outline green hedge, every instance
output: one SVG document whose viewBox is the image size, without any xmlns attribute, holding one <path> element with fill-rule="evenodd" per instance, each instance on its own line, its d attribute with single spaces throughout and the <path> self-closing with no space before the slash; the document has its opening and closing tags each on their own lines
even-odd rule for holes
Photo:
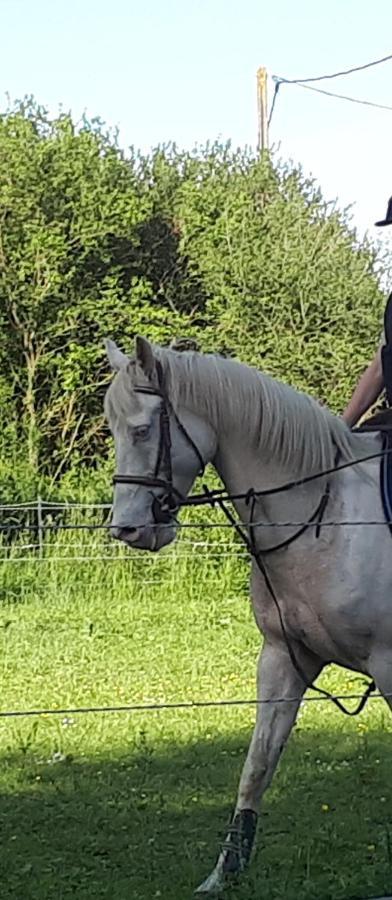
<svg viewBox="0 0 392 900">
<path fill-rule="evenodd" d="M 197 336 L 203 348 L 232 354 L 308 391 L 337 410 L 343 408 L 358 374 L 373 350 L 379 331 L 384 298 L 379 286 L 380 261 L 369 243 L 358 241 L 346 214 L 325 202 L 318 189 L 300 170 L 272 158 L 257 159 L 252 153 L 214 144 L 185 154 L 172 147 L 159 148 L 146 158 L 131 150 L 126 156 L 99 121 L 75 123 L 66 114 L 52 120 L 33 100 L 18 104 L 0 119 L 0 406 L 3 463 L 0 478 L 7 496 L 36 490 L 39 484 L 52 491 L 86 490 L 87 483 L 102 494 L 102 463 L 108 456 L 108 438 L 102 418 L 102 399 L 109 375 L 101 339 L 108 334 L 128 349 L 138 331 L 163 344 L 181 334 Z"/>
</svg>

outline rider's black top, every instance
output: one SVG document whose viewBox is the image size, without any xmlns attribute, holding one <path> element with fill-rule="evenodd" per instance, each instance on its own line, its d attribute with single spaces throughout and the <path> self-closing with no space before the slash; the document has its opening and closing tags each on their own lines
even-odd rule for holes
<svg viewBox="0 0 392 900">
<path fill-rule="evenodd" d="M 388 406 L 392 406 L 392 294 L 390 294 L 386 305 L 384 317 L 384 323 L 385 343 L 382 348 L 382 364 L 385 388 L 386 395 Z"/>
</svg>

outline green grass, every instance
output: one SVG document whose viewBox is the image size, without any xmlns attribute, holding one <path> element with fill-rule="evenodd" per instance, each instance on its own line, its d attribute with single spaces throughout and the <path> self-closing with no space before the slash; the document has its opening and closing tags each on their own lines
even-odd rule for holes
<svg viewBox="0 0 392 900">
<path fill-rule="evenodd" d="M 185 900 L 213 866 L 221 833 L 230 814 L 254 719 L 254 708 L 215 709 L 122 714 L 0 719 L 0 868 L 1 900 L 60 900 L 77 896 L 78 900 Z M 105 544 L 100 537 L 81 534 L 52 539 L 43 561 L 20 562 L 16 548 L 2 565 L 0 621 L 1 709 L 56 707 L 189 699 L 253 697 L 259 638 L 248 603 L 248 570 L 245 561 L 184 545 L 162 557 L 136 556 Z M 264 805 L 255 855 L 244 883 L 227 894 L 240 900 L 340 900 L 377 896 L 392 890 L 391 766 L 392 758 L 392 718 L 382 701 L 372 701 L 359 719 L 345 719 L 326 702 L 305 705 Z M 323 682 L 344 691 L 361 687 L 352 674 L 331 669 Z M 55 556 L 83 556 L 104 551 L 120 556 L 122 560 L 56 561 Z"/>
</svg>

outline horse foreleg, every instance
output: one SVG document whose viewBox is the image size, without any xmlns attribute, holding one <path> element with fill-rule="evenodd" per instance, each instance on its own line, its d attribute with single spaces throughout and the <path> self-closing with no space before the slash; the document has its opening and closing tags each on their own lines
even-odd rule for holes
<svg viewBox="0 0 392 900">
<path fill-rule="evenodd" d="M 292 664 L 285 647 L 265 642 L 258 663 L 258 704 L 256 723 L 240 781 L 236 807 L 229 827 L 227 836 L 213 871 L 197 890 L 195 894 L 210 894 L 219 893 L 230 879 L 242 873 L 249 861 L 256 830 L 258 812 L 263 794 L 270 784 L 282 751 L 294 724 L 305 686 Z M 316 677 L 322 666 L 297 650 L 297 657 L 309 680 Z M 275 702 L 277 697 L 282 702 Z"/>
<path fill-rule="evenodd" d="M 381 650 L 377 650 L 371 657 L 369 661 L 369 671 L 376 684 L 378 689 L 392 710 L 392 651 Z"/>
</svg>

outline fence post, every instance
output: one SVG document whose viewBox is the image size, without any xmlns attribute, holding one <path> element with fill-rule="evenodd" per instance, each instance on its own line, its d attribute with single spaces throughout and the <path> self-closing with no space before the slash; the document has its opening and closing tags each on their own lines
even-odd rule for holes
<svg viewBox="0 0 392 900">
<path fill-rule="evenodd" d="M 42 499 L 40 495 L 38 495 L 37 506 L 38 535 L 39 553 L 39 558 L 42 559 L 44 551 L 44 536 L 43 527 L 42 504 Z"/>
</svg>

